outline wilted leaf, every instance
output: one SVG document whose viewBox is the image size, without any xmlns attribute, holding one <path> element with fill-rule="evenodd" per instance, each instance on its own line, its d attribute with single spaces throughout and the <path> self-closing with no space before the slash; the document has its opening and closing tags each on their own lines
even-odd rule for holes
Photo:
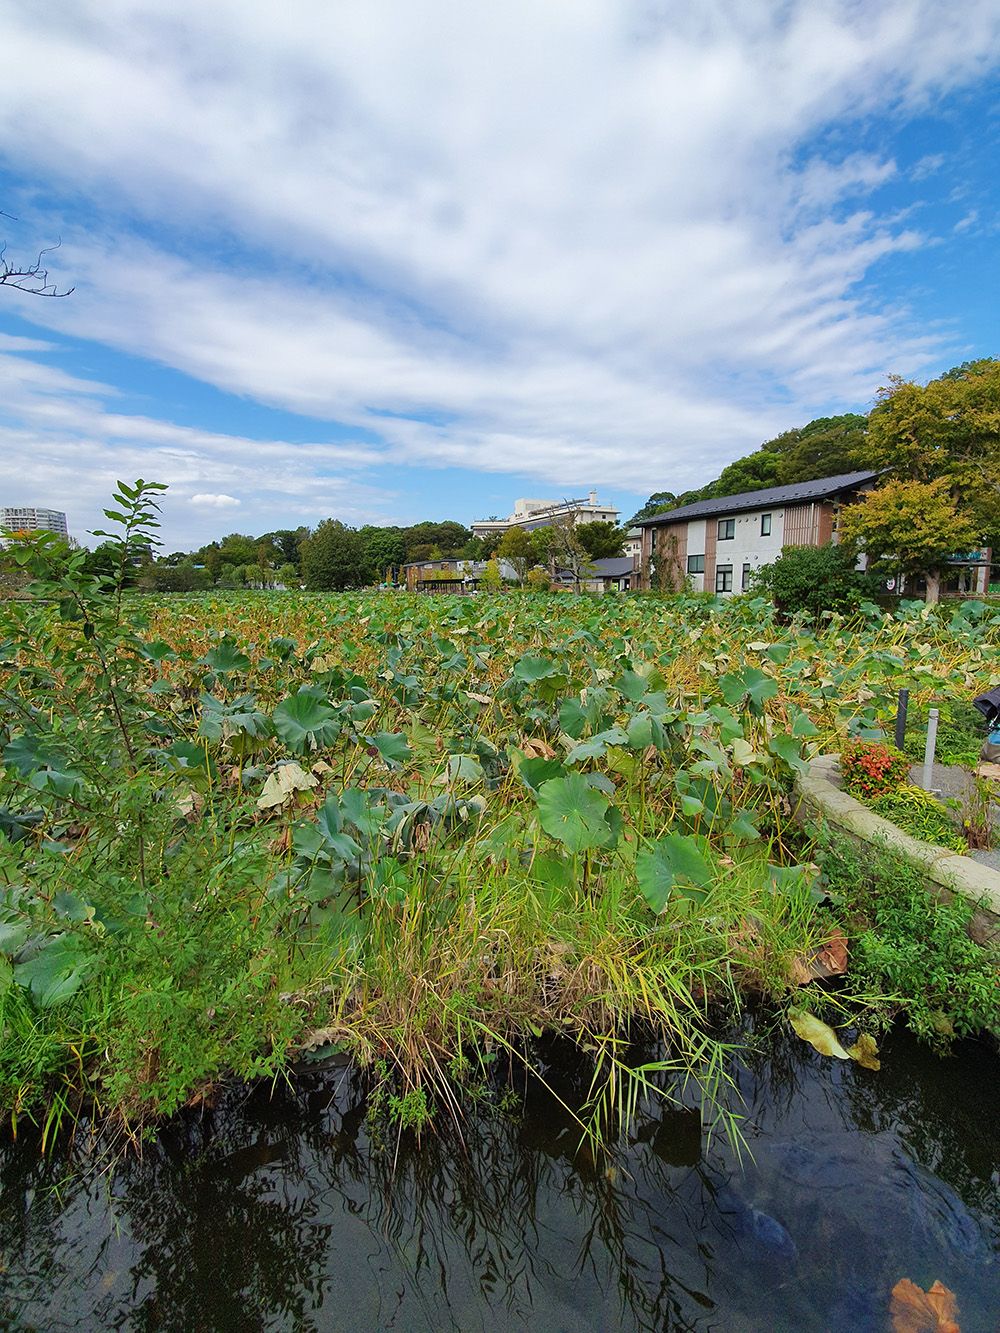
<svg viewBox="0 0 1000 1333">
<path fill-rule="evenodd" d="M 745 767 L 753 764 L 770 763 L 769 758 L 755 751 L 752 745 L 742 736 L 737 736 L 732 743 L 732 753 L 733 763 L 739 767 Z"/>
<path fill-rule="evenodd" d="M 553 746 L 543 739 L 532 738 L 525 741 L 522 748 L 525 757 L 529 759 L 534 758 L 553 759 L 556 755 L 556 751 Z"/>
<path fill-rule="evenodd" d="M 292 799 L 296 791 L 307 791 L 318 786 L 318 779 L 310 773 L 305 772 L 298 763 L 291 762 L 279 766 L 267 779 L 261 794 L 257 801 L 258 810 L 266 810 L 285 805 Z"/>
<path fill-rule="evenodd" d="M 799 986 L 815 980 L 823 980 L 846 973 L 848 965 L 848 943 L 846 937 L 840 930 L 835 930 L 827 941 L 818 947 L 808 956 L 798 956 L 792 961 L 791 974 L 793 982 Z"/>
<path fill-rule="evenodd" d="M 204 798 L 196 791 L 190 789 L 177 797 L 176 806 L 178 812 L 188 820 L 194 820 L 200 812 L 204 804 Z"/>
<path fill-rule="evenodd" d="M 788 1011 L 789 1020 L 793 1028 L 800 1037 L 814 1047 L 820 1054 L 843 1060 L 847 1060 L 851 1058 L 848 1052 L 840 1043 L 834 1030 L 828 1025 L 806 1011 L 798 1008 L 793 1008 Z"/>
<path fill-rule="evenodd" d="M 957 1306 L 955 1294 L 936 1280 L 927 1293 L 909 1279 L 903 1277 L 892 1290 L 890 1309 L 893 1333 L 960 1333 L 959 1326 L 956 1320 Z"/>
<path fill-rule="evenodd" d="M 880 1069 L 877 1046 L 873 1038 L 867 1034 L 860 1034 L 857 1040 L 847 1051 L 848 1055 L 857 1063 L 865 1068 L 876 1071 Z"/>
</svg>

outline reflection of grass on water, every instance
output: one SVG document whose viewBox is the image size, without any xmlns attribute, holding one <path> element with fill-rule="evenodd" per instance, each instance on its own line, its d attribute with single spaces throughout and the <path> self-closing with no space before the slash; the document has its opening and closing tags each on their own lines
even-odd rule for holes
<svg viewBox="0 0 1000 1333">
<path fill-rule="evenodd" d="M 62 1199 L 46 1196 L 44 1185 L 65 1163 L 39 1158 L 37 1144 L 5 1145 L 0 1240 L 12 1259 L 5 1316 L 40 1315 L 60 1296 L 84 1327 L 222 1327 L 235 1310 L 245 1326 L 310 1328 L 386 1326 L 393 1311 L 400 1327 L 480 1327 L 489 1322 L 553 1327 L 575 1295 L 586 1306 L 578 1327 L 695 1328 L 708 1310 L 718 1324 L 767 1303 L 787 1320 L 825 1317 L 861 1271 L 881 1281 L 883 1311 L 891 1283 L 908 1270 L 898 1265 L 901 1245 L 854 1247 L 874 1232 L 867 1205 L 885 1192 L 884 1167 L 898 1141 L 910 1159 L 954 1188 L 967 1206 L 1000 1223 L 994 1180 L 1000 1157 L 989 1117 L 994 1062 L 965 1048 L 960 1060 L 943 1064 L 900 1035 L 892 1039 L 880 1074 L 834 1069 L 797 1038 L 770 1030 L 771 1015 L 759 1013 L 750 1029 L 728 1033 L 751 1053 L 738 1058 L 757 1159 L 740 1172 L 723 1142 L 710 1152 L 684 1116 L 643 1099 L 631 1140 L 597 1161 L 580 1143 L 577 1117 L 586 1101 L 592 1070 L 572 1043 L 540 1042 L 532 1052 L 544 1084 L 497 1060 L 460 1130 L 443 1118 L 435 1135 L 397 1134 L 373 1150 L 366 1113 L 367 1078 L 350 1068 L 303 1076 L 296 1087 L 232 1089 L 214 1110 L 179 1116 L 141 1153 L 121 1157 L 105 1184 L 85 1170 L 70 1175 Z M 754 1204 L 782 1219 L 799 1249 L 799 1268 L 784 1266 L 744 1232 L 747 1212 Z M 848 1159 L 849 1185 L 825 1202 L 816 1183 L 789 1185 L 783 1158 L 790 1153 L 792 1167 Z M 513 1084 L 523 1101 L 520 1115 L 499 1114 L 496 1103 Z M 636 1061 L 655 1062 L 663 1052 L 654 1045 L 633 1051 Z M 920 1173 L 912 1175 L 914 1208 L 920 1204 Z"/>
</svg>

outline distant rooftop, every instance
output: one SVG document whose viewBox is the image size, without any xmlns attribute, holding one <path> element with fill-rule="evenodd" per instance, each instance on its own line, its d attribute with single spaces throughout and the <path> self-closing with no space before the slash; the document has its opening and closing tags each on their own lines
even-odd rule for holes
<svg viewBox="0 0 1000 1333">
<path fill-rule="evenodd" d="M 790 504 L 827 499 L 845 491 L 849 491 L 874 480 L 881 474 L 877 471 L 864 470 L 798 483 L 698 501 L 636 522 L 636 527 L 649 527 L 678 521 L 764 508 L 773 505 Z"/>
</svg>

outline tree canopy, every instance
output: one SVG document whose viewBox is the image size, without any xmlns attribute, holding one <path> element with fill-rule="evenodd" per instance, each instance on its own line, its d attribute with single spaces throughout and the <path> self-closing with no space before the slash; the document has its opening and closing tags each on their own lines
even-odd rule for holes
<svg viewBox="0 0 1000 1333">
<path fill-rule="evenodd" d="M 911 577 L 922 575 L 927 577 L 927 601 L 937 601 L 940 574 L 949 557 L 974 545 L 977 540 L 977 527 L 968 515 L 960 513 L 950 495 L 950 484 L 945 476 L 931 481 L 892 480 L 842 511 L 840 519 L 840 538 L 849 547 L 856 544 L 866 551 L 870 567 L 891 574 L 899 573 Z"/>
<path fill-rule="evenodd" d="M 773 486 L 786 485 L 847 472 L 868 465 L 863 458 L 867 420 L 862 414 L 848 413 L 836 416 L 815 419 L 803 427 L 790 429 L 763 443 L 758 450 L 728 465 L 717 479 L 700 488 L 677 494 L 667 491 L 655 492 L 633 518 L 633 522 L 700 500 L 744 493 Z"/>
<path fill-rule="evenodd" d="M 872 466 L 890 468 L 896 478 L 925 482 L 944 478 L 953 500 L 977 529 L 973 541 L 988 540 L 992 545 L 1000 533 L 1000 360 L 985 359 L 962 364 L 923 386 L 894 376 L 880 391 L 869 419 L 867 454 Z"/>
<path fill-rule="evenodd" d="M 361 533 L 337 520 L 327 519 L 320 523 L 314 533 L 301 545 L 302 569 L 305 585 L 310 590 L 341 590 L 364 586 L 371 574 Z"/>
<path fill-rule="evenodd" d="M 596 521 L 578 524 L 575 529 L 578 540 L 592 560 L 619 557 L 623 554 L 625 532 L 613 522 Z"/>
</svg>

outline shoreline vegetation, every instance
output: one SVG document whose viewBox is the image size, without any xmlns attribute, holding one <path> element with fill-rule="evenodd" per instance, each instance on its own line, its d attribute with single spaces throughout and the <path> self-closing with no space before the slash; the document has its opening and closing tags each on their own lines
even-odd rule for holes
<svg viewBox="0 0 1000 1333">
<path fill-rule="evenodd" d="M 991 680 L 1000 634 L 1000 613 L 988 605 L 864 607 L 856 617 L 781 623 L 763 598 L 621 597 L 596 601 L 537 593 L 430 599 L 404 593 L 123 596 L 123 577 L 88 575 L 78 554 L 54 572 L 45 535 L 17 552 L 34 579 L 27 598 L 0 604 L 0 1112 L 43 1125 L 46 1140 L 84 1111 L 136 1133 L 183 1107 L 209 1103 L 221 1081 L 288 1078 L 293 1065 L 345 1054 L 370 1072 L 373 1099 L 401 1129 L 421 1130 L 436 1113 L 460 1118 L 463 1099 L 479 1095 L 493 1061 L 531 1061 L 531 1042 L 553 1032 L 577 1044 L 594 1069 L 581 1129 L 598 1140 L 614 1136 L 647 1091 L 677 1098 L 692 1079 L 701 1085 L 707 1123 L 739 1137 L 721 1032 L 751 998 L 820 1018 L 867 1042 L 898 1015 L 935 1046 L 999 1024 L 995 963 L 968 940 L 961 904 L 943 911 L 897 869 L 812 844 L 791 819 L 790 783 L 808 757 L 852 737 L 881 737 L 900 684 L 919 702 L 980 692 Z M 120 573 L 156 530 L 156 485 L 120 485 L 110 517 Z M 665 1059 L 634 1068 L 628 1039 L 637 1024 L 663 1042 Z"/>
</svg>

